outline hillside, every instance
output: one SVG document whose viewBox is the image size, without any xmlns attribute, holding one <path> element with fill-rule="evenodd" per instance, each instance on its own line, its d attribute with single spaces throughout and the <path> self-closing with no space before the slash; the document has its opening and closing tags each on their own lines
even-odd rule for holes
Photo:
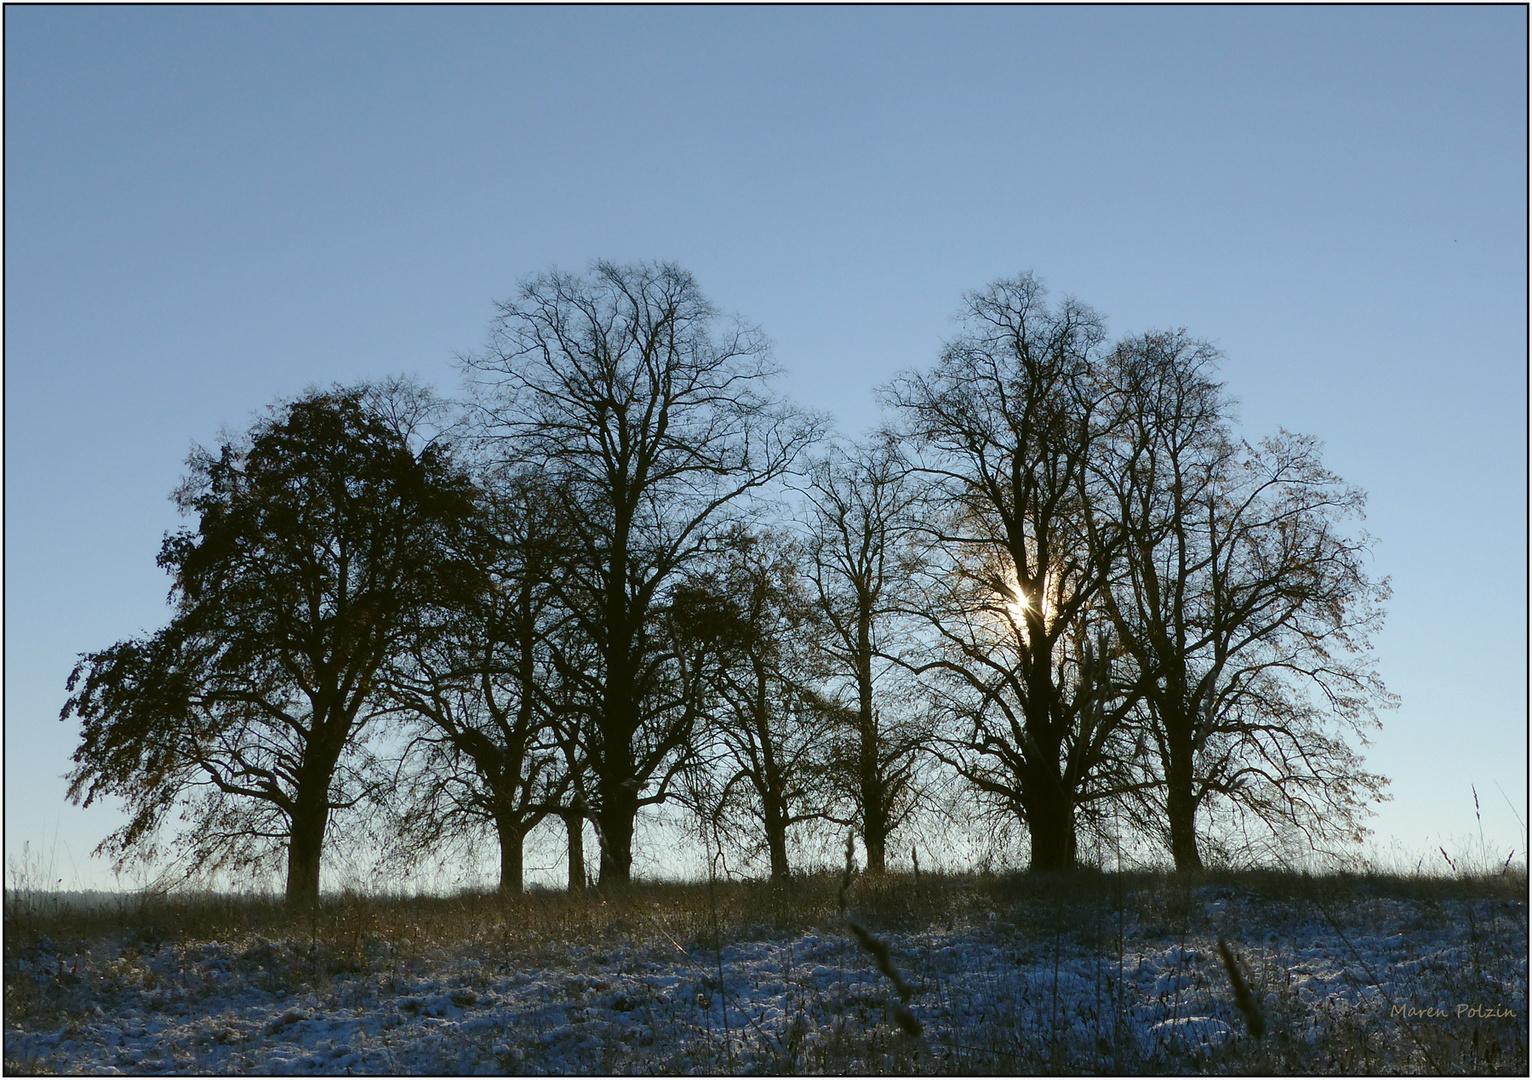
<svg viewBox="0 0 1532 1080">
<path fill-rule="evenodd" d="M 852 933 L 837 904 L 838 878 L 823 874 L 777 888 L 761 883 L 647 884 L 605 896 L 537 892 L 518 898 L 331 898 L 313 917 L 292 918 L 269 899 L 173 896 L 76 906 L 39 894 L 6 894 L 4 1049 L 5 1072 L 420 1073 L 638 1072 L 643 1073 L 1527 1073 L 1527 914 L 1526 878 L 1303 877 L 1271 873 L 1176 875 L 1084 873 L 1062 877 L 859 877 L 848 890 L 848 914 L 888 947 L 890 964 L 908 983 L 918 1037 L 895 1022 L 896 989 Z M 1226 939 L 1254 1001 L 1241 1011 L 1217 943 Z"/>
</svg>

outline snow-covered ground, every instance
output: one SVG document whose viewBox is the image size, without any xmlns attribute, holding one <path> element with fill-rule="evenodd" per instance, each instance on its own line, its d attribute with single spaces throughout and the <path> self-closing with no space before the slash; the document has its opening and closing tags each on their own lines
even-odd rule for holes
<svg viewBox="0 0 1532 1080">
<path fill-rule="evenodd" d="M 1251 1071 L 1527 1072 L 1527 907 L 1524 899 L 1352 894 L 1339 900 L 1268 897 L 1239 886 L 1209 885 L 1177 898 L 1163 890 L 1093 903 L 956 903 L 928 923 L 856 909 L 852 912 L 890 946 L 892 961 L 915 989 L 909 1005 L 925 1033 L 913 1039 L 892 1022 L 893 986 L 833 912 L 800 926 L 730 924 L 718 938 L 668 930 L 661 907 L 631 904 L 612 932 L 563 939 L 504 916 L 454 940 L 380 933 L 363 919 L 270 938 L 251 933 L 145 941 L 124 933 L 68 943 L 43 939 L 5 950 L 5 1071 L 278 1073 L 809 1072 Z M 1260 1042 L 1251 1037 L 1218 952 L 1219 936 L 1238 954 L 1268 1030 Z"/>
</svg>

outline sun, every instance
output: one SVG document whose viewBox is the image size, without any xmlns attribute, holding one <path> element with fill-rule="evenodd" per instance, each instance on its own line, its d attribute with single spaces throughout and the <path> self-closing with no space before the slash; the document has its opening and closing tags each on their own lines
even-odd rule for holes
<svg viewBox="0 0 1532 1080">
<path fill-rule="evenodd" d="M 1009 586 L 1006 590 L 1006 606 L 1011 619 L 1019 624 L 1024 623 L 1026 615 L 1032 608 L 1023 590 L 1018 586 Z"/>
<path fill-rule="evenodd" d="M 1020 585 L 1013 570 L 996 577 L 992 585 L 999 608 L 1010 622 L 1019 626 L 1024 626 L 1027 613 L 1034 610 L 1026 593 Z"/>
<path fill-rule="evenodd" d="M 997 596 L 1010 623 L 1025 635 L 1029 615 L 1040 614 L 1045 624 L 1051 622 L 1053 613 L 1048 592 L 1049 580 L 1045 576 L 1041 609 L 1036 605 L 1036 601 L 1020 585 L 1014 573 L 1009 572 L 995 584 Z"/>
</svg>

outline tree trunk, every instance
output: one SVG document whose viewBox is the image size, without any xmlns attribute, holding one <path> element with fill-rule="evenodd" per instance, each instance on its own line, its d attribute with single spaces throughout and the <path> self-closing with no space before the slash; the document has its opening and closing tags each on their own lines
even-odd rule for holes
<svg viewBox="0 0 1532 1080">
<path fill-rule="evenodd" d="M 570 810 L 563 814 L 568 840 L 568 889 L 572 892 L 583 891 L 587 886 L 584 850 L 584 814 L 577 810 Z"/>
<path fill-rule="evenodd" d="M 867 873 L 883 873 L 889 865 L 889 831 L 884 826 L 887 819 L 882 798 L 882 784 L 878 784 L 878 778 L 874 777 L 872 781 L 863 784 L 863 845 L 867 850 Z"/>
<path fill-rule="evenodd" d="M 767 836 L 771 880 L 785 881 L 790 879 L 791 874 L 787 856 L 786 843 L 787 821 L 785 810 L 773 800 L 766 803 L 765 824 Z"/>
<path fill-rule="evenodd" d="M 602 813 L 601 818 L 601 843 L 598 888 L 627 884 L 631 879 L 633 818 L 629 817 L 625 819 L 619 814 Z"/>
<path fill-rule="evenodd" d="M 1023 801 L 1031 842 L 1030 870 L 1052 872 L 1074 870 L 1076 863 L 1077 847 L 1073 796 L 1059 772 L 1058 762 L 1061 749 L 1052 739 L 1038 739 L 1042 756 L 1028 761 L 1023 777 Z M 1047 731 L 1040 723 L 1032 730 Z"/>
<path fill-rule="evenodd" d="M 887 833 L 881 826 L 881 820 L 868 815 L 864 823 L 864 831 L 863 836 L 868 874 L 883 874 L 886 870 Z"/>
<path fill-rule="evenodd" d="M 499 894 L 503 896 L 522 894 L 524 886 L 524 848 L 525 830 L 518 819 L 500 816 L 496 822 L 500 846 L 500 871 Z"/>
<path fill-rule="evenodd" d="M 637 802 L 628 783 L 609 783 L 603 777 L 602 790 L 602 805 L 597 817 L 601 847 L 600 858 L 599 887 L 627 884 L 631 880 L 632 844 L 637 807 Z"/>
<path fill-rule="evenodd" d="M 864 599 L 859 608 L 857 654 L 858 712 L 859 739 L 858 759 L 862 820 L 862 830 L 868 874 L 881 874 L 885 872 L 888 810 L 879 766 L 880 744 L 877 716 L 873 705 L 871 619 L 870 603 Z"/>
<path fill-rule="evenodd" d="M 1196 801 L 1193 794 L 1194 769 L 1192 740 L 1190 730 L 1167 730 L 1168 758 L 1164 763 L 1167 787 L 1167 815 L 1175 870 L 1186 872 L 1203 870 L 1196 832 Z"/>
<path fill-rule="evenodd" d="M 867 872 L 871 874 L 882 874 L 886 871 L 887 809 L 884 787 L 879 769 L 879 733 L 869 694 L 861 702 L 864 713 L 861 722 L 859 762 L 862 821 L 862 835 L 866 854 Z"/>
<path fill-rule="evenodd" d="M 1052 677 L 1051 650 L 1039 603 L 1028 607 L 1024 614 L 1029 643 L 1024 672 L 1026 699 L 1024 706 L 1026 741 L 1024 752 L 1025 763 L 1018 777 L 1031 840 L 1031 871 L 1073 871 L 1076 865 L 1075 790 L 1067 779 L 1063 765 L 1065 721 L 1053 712 L 1059 696 Z M 1034 585 L 1031 595 L 1038 593 Z"/>
<path fill-rule="evenodd" d="M 1200 855 L 1195 828 L 1195 806 L 1189 791 L 1182 793 L 1171 788 L 1167 806 L 1174 864 L 1177 871 L 1188 872 L 1201 871 L 1204 867 Z"/>
<path fill-rule="evenodd" d="M 317 777 L 300 780 L 290 827 L 288 870 L 285 901 L 291 906 L 304 907 L 316 904 L 319 898 L 321 853 L 328 815 L 328 776 L 321 782 Z"/>
<path fill-rule="evenodd" d="M 1063 774 L 1063 725 L 1055 721 L 1050 706 L 1057 698 L 1045 654 L 1039 649 L 1026 679 L 1026 739 L 1025 760 L 1019 775 L 1023 809 L 1026 813 L 1026 826 L 1033 842 L 1032 870 L 1073 870 L 1076 848 L 1074 832 L 1074 791 Z M 1029 609 L 1026 615 L 1033 630 L 1033 640 L 1042 640 L 1042 621 Z"/>
<path fill-rule="evenodd" d="M 1030 870 L 1035 871 L 1067 871 L 1075 869 L 1077 848 L 1073 807 L 1063 798 L 1039 800 L 1028 808 L 1028 824 L 1031 837 L 1031 855 Z"/>
<path fill-rule="evenodd" d="M 600 803 L 595 819 L 600 845 L 599 887 L 625 884 L 631 880 L 632 842 L 637 806 L 637 792 L 642 782 L 637 773 L 633 744 L 639 724 L 636 664 L 632 655 L 640 613 L 631 619 L 626 596 L 629 516 L 619 509 L 608 589 L 609 639 L 606 652 L 607 678 L 599 721 L 604 752 L 600 761 L 593 762 L 598 776 Z"/>
</svg>

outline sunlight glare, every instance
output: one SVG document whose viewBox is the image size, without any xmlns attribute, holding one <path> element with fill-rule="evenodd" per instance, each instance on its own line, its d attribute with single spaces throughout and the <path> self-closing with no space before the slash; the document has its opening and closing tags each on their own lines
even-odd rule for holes
<svg viewBox="0 0 1532 1080">
<path fill-rule="evenodd" d="M 1031 607 L 1024 592 L 1017 586 L 1012 585 L 1006 589 L 1006 603 L 1012 620 L 1020 624 L 1024 623 L 1025 614 Z"/>
</svg>

